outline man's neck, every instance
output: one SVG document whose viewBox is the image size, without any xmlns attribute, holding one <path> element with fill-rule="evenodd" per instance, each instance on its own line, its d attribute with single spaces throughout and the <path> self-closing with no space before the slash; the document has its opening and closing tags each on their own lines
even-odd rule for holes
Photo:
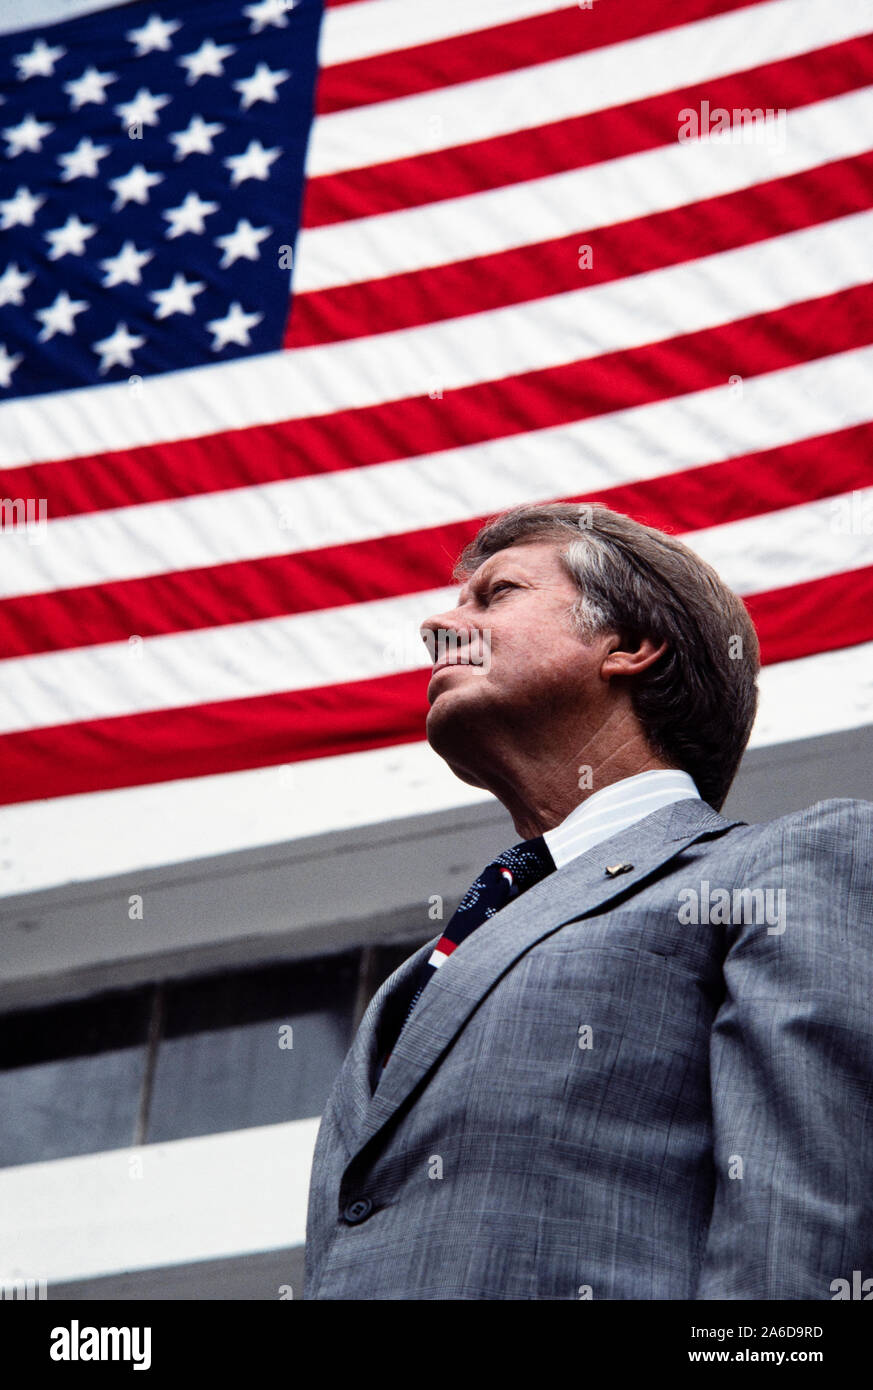
<svg viewBox="0 0 873 1390">
<path fill-rule="evenodd" d="M 515 777 L 497 779 L 490 788 L 506 807 L 521 839 L 530 839 L 558 826 L 578 806 L 597 792 L 625 779 L 647 771 L 667 770 L 674 766 L 657 757 L 648 750 L 633 759 L 613 757 L 596 764 L 577 763 L 571 768 L 572 776 L 567 777 L 565 766 L 560 769 L 537 767 L 517 771 Z"/>
</svg>

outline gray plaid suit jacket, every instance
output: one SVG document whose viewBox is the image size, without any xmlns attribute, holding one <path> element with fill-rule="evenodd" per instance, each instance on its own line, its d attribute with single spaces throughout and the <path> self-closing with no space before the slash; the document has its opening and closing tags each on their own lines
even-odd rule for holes
<svg viewBox="0 0 873 1390">
<path fill-rule="evenodd" d="M 384 983 L 367 1011 L 323 1114 L 314 1157 L 309 1203 L 305 1299 L 832 1299 L 831 1282 L 873 1272 L 873 802 L 830 800 L 764 825 L 727 820 L 702 801 L 684 800 L 662 808 L 553 873 L 476 930 L 432 978 L 375 1089 L 380 1019 L 435 942 L 423 946 Z M 767 921 L 759 897 L 733 898 L 740 889 L 772 890 Z M 706 922 L 694 923 L 689 889 L 709 911 Z M 730 893 L 730 917 L 711 906 L 720 888 Z M 604 871 L 619 860 L 634 868 L 614 878 Z"/>
</svg>

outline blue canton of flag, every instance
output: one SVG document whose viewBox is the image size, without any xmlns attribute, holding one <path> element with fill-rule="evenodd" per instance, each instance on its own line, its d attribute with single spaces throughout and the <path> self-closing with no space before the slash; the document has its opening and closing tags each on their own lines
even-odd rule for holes
<svg viewBox="0 0 873 1390">
<path fill-rule="evenodd" d="M 0 40 L 0 128 L 5 156 L 0 188 L 0 399 L 151 374 L 279 349 L 290 302 L 290 274 L 302 195 L 304 160 L 312 112 L 322 0 L 257 0 L 250 4 L 194 0 L 159 6 L 148 0 L 13 34 Z"/>
</svg>

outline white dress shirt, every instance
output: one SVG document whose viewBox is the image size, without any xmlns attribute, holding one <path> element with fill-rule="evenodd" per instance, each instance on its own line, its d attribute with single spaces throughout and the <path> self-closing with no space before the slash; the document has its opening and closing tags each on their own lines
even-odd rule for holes
<svg viewBox="0 0 873 1390">
<path fill-rule="evenodd" d="M 678 769 L 659 769 L 645 772 L 622 779 L 587 797 L 556 827 L 544 832 L 543 836 L 558 869 L 571 862 L 574 858 L 647 816 L 661 807 L 683 799 L 700 798 L 699 791 L 690 775 Z"/>
</svg>

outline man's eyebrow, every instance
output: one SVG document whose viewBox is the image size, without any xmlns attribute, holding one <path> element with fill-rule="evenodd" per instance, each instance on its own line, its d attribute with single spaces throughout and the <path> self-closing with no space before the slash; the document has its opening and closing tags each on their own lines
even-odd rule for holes
<svg viewBox="0 0 873 1390">
<path fill-rule="evenodd" d="M 464 598 L 466 589 L 471 588 L 475 590 L 480 590 L 488 585 L 494 577 L 498 573 L 507 565 L 517 566 L 522 562 L 507 556 L 495 563 L 491 564 L 492 557 L 482 563 L 468 578 L 466 582 L 461 588 L 458 595 L 458 603 L 462 602 Z M 490 563 L 491 567 L 485 574 L 482 573 Z M 525 573 L 522 568 L 520 577 L 524 577 Z"/>
</svg>

